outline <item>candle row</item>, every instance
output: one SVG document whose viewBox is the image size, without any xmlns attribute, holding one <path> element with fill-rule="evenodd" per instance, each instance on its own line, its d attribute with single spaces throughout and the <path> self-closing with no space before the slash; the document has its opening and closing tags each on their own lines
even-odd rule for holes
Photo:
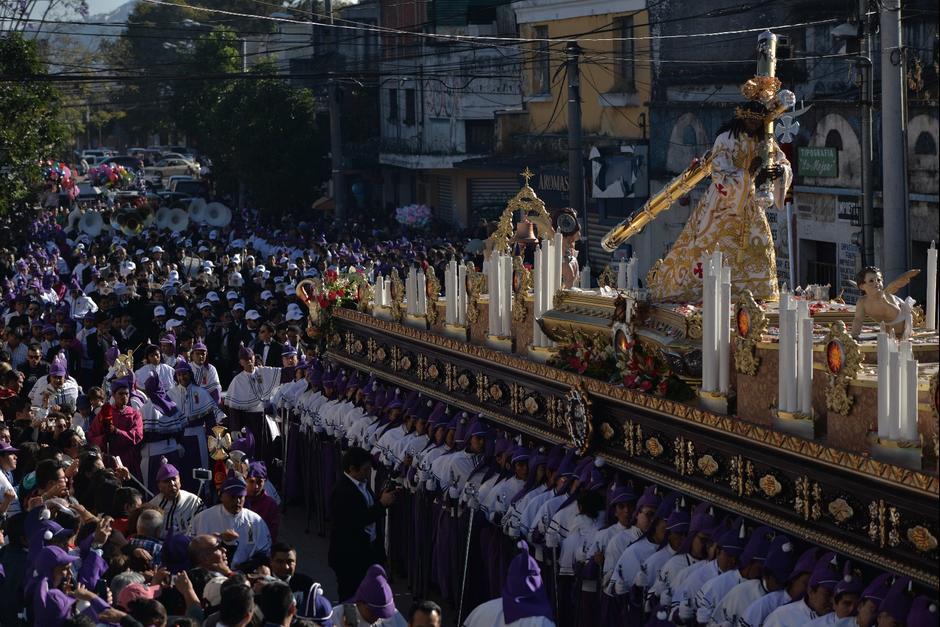
<svg viewBox="0 0 940 627">
<path fill-rule="evenodd" d="M 937 301 L 938 297 L 937 292 L 938 252 L 934 241 L 931 241 L 931 245 L 928 250 L 927 259 L 927 288 L 926 311 L 926 328 L 930 330 L 938 330 L 937 309 Z"/>
<path fill-rule="evenodd" d="M 722 253 L 717 251 L 707 257 L 703 262 L 704 270 L 703 274 L 702 349 L 702 390 L 707 392 L 728 394 L 730 386 L 730 356 L 731 268 L 723 265 Z"/>
<path fill-rule="evenodd" d="M 508 254 L 493 252 L 486 264 L 487 283 L 489 299 L 489 313 L 488 328 L 490 336 L 499 337 L 511 337 L 512 277 L 512 257 Z"/>
<path fill-rule="evenodd" d="M 812 415 L 813 355 L 813 322 L 809 312 L 809 301 L 795 299 L 789 291 L 785 289 L 781 293 L 780 300 L 778 330 L 779 345 L 778 386 L 778 411 Z"/>
<path fill-rule="evenodd" d="M 373 293 L 373 305 L 380 307 L 390 307 L 392 299 L 391 296 L 391 279 L 386 279 L 383 275 L 378 275 L 375 281 Z"/>
<path fill-rule="evenodd" d="M 638 290 L 637 267 L 638 260 L 635 254 L 628 260 L 621 260 L 618 264 L 617 287 L 621 290 L 627 289 L 632 290 Z"/>
<path fill-rule="evenodd" d="M 913 357 L 911 342 L 907 340 L 897 341 L 883 326 L 878 335 L 878 381 L 878 418 L 877 422 L 879 438 L 896 441 L 918 441 L 917 416 L 917 385 L 918 363 Z"/>
<path fill-rule="evenodd" d="M 533 347 L 546 348 L 553 346 L 553 342 L 546 336 L 537 322 L 553 305 L 554 294 L 561 286 L 562 237 L 559 232 L 553 239 L 545 238 L 541 241 L 541 246 L 537 246 L 534 253 L 533 279 L 534 303 L 533 339 L 532 343 Z"/>
<path fill-rule="evenodd" d="M 423 269 L 418 269 L 413 266 L 409 268 L 406 279 L 405 292 L 406 310 L 409 315 L 416 316 L 426 316 L 427 312 L 427 301 L 426 278 Z"/>
</svg>

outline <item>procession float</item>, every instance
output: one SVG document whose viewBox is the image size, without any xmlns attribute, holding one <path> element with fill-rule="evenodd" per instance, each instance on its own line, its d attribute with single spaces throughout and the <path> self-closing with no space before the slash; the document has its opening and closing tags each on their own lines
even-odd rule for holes
<svg viewBox="0 0 940 627">
<path fill-rule="evenodd" d="M 895 295 L 917 271 L 885 278 L 877 268 L 862 268 L 856 282 L 863 295 L 856 305 L 830 299 L 828 287 L 780 288 L 765 208 L 782 206 L 793 175 L 772 131 L 773 122 L 795 102 L 775 76 L 775 36 L 765 32 L 759 39 L 758 73 L 742 86 L 743 99 L 709 151 L 602 239 L 605 250 L 614 251 L 699 183 L 708 187 L 667 256 L 655 262 L 645 279 L 637 276 L 636 258 L 611 264 L 600 273 L 595 288 L 578 266 L 579 219 L 571 209 L 545 207 L 526 180 L 486 242 L 482 268 L 454 258 L 441 276 L 417 265 L 366 281 L 331 277 L 332 286 L 313 284 L 297 290 L 309 307 L 317 328 L 332 359 L 348 368 L 376 375 L 405 390 L 416 390 L 547 444 L 562 443 L 605 460 L 609 465 L 881 569 L 910 576 L 921 585 L 938 588 L 938 418 L 939 414 L 936 249 L 914 264 L 926 269 L 929 299 L 923 309 Z"/>
</svg>

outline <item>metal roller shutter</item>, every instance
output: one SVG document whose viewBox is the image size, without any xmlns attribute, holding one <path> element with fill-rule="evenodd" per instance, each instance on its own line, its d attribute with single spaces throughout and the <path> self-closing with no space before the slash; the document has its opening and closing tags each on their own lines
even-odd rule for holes
<svg viewBox="0 0 940 627">
<path fill-rule="evenodd" d="M 438 204 L 436 210 L 437 216 L 442 220 L 448 223 L 452 223 L 455 221 L 454 216 L 454 203 L 452 181 L 451 177 L 447 176 L 437 176 L 437 198 Z"/>
<path fill-rule="evenodd" d="M 520 184 L 516 177 L 511 178 L 502 178 L 470 179 L 468 189 L 471 224 L 478 222 L 481 218 L 489 220 L 497 218 L 505 208 L 507 203 L 520 190 Z"/>
</svg>

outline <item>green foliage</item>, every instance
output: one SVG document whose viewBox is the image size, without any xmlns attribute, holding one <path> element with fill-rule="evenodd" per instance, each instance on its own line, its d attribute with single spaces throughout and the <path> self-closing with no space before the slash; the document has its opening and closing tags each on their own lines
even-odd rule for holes
<svg viewBox="0 0 940 627">
<path fill-rule="evenodd" d="M 41 184 L 40 160 L 51 156 L 63 137 L 63 129 L 57 117 L 60 100 L 58 92 L 51 83 L 28 79 L 45 73 L 35 43 L 13 33 L 0 38 L 0 75 L 13 79 L 0 82 L 0 211 L 5 211 L 29 201 Z M 24 80 L 14 80 L 21 76 Z"/>
</svg>

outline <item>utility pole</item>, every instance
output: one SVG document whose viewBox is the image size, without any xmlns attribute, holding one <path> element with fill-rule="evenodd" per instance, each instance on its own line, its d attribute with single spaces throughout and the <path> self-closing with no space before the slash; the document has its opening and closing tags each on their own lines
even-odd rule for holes
<svg viewBox="0 0 940 627">
<path fill-rule="evenodd" d="M 883 226 L 883 272 L 886 280 L 893 280 L 909 268 L 909 249 L 910 243 L 906 159 L 906 112 L 904 106 L 904 53 L 901 40 L 901 0 L 881 0 L 880 28 L 881 34 L 882 135 L 883 201 L 884 213 Z"/>
<path fill-rule="evenodd" d="M 334 30 L 329 28 L 329 40 L 334 48 L 329 52 L 331 59 L 330 67 L 332 71 L 328 83 L 328 99 L 330 126 L 331 175 L 333 198 L 335 206 L 334 218 L 338 221 L 346 220 L 346 205 L 345 182 L 343 174 L 342 133 L 341 123 L 340 90 L 333 75 L 338 68 L 340 59 L 337 39 L 333 36 Z M 329 24 L 333 26 L 332 0 L 325 0 L 325 11 L 329 19 Z"/>
<path fill-rule="evenodd" d="M 868 14 L 871 0 L 859 0 L 859 18 L 860 22 L 859 57 L 860 97 L 862 177 L 862 267 L 875 265 L 874 254 L 873 175 L 873 164 L 872 144 L 873 122 L 872 110 L 873 100 L 873 84 L 871 50 L 871 18 Z"/>
<path fill-rule="evenodd" d="M 568 124 L 569 185 L 568 189 L 570 206 L 582 222 L 586 241 L 587 218 L 584 205 L 583 184 L 583 167 L 579 59 L 581 49 L 577 42 L 572 40 L 567 43 L 566 50 L 567 77 L 568 83 Z M 589 247 L 584 245 L 584 266 L 590 265 Z"/>
</svg>

